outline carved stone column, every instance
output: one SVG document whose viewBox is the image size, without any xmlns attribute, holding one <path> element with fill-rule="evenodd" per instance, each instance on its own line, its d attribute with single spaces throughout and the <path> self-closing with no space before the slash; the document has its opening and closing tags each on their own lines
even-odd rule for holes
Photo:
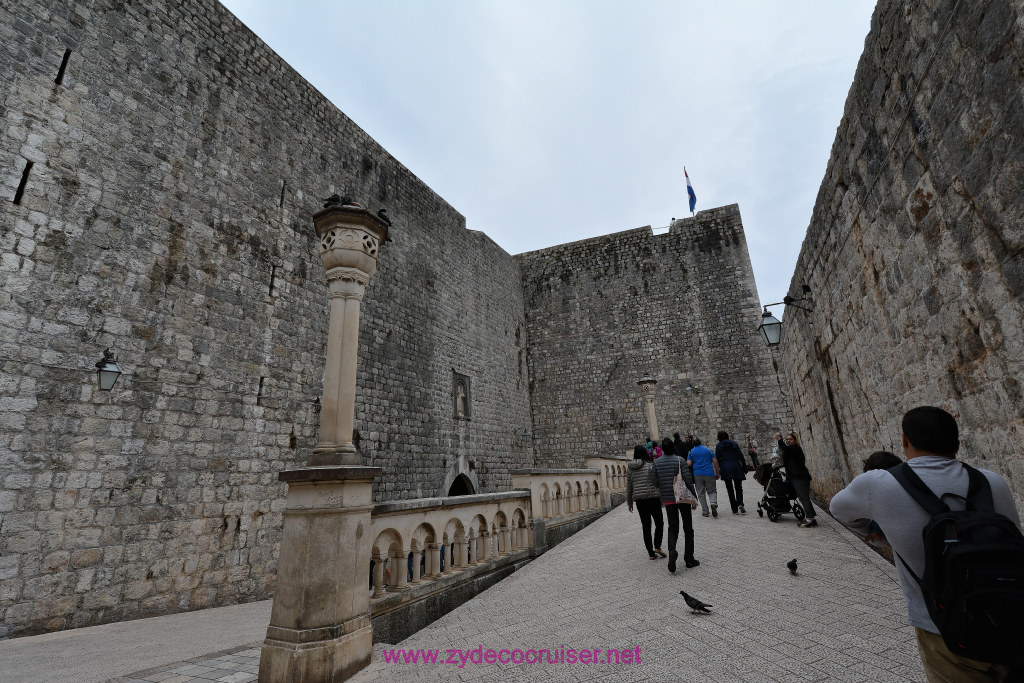
<svg viewBox="0 0 1024 683">
<path fill-rule="evenodd" d="M 646 415 L 649 427 L 649 433 L 652 440 L 657 442 L 659 439 L 658 427 L 655 413 L 654 398 L 657 381 L 650 376 L 646 376 L 637 382 L 640 386 L 645 403 Z"/>
<path fill-rule="evenodd" d="M 409 580 L 410 585 L 418 585 L 421 581 L 421 565 L 423 557 L 423 549 L 419 547 L 412 551 L 412 575 Z"/>
<path fill-rule="evenodd" d="M 383 587 L 384 575 L 384 565 L 386 556 L 382 556 L 378 553 L 373 555 L 374 566 L 373 587 L 374 585 L 373 594 L 374 598 L 382 596 L 384 591 Z"/>
<path fill-rule="evenodd" d="M 330 203 L 313 217 L 316 233 L 320 240 L 320 255 L 327 281 L 330 300 L 329 331 L 320 426 L 320 441 L 309 460 L 309 465 L 362 465 L 352 439 L 354 415 L 360 305 L 370 278 L 375 272 L 380 245 L 387 240 L 388 226 L 382 219 L 354 203 Z"/>
<path fill-rule="evenodd" d="M 428 564 L 430 569 L 428 574 L 430 578 L 437 578 L 440 574 L 440 545 L 437 543 L 428 543 L 427 547 L 429 554 L 429 559 Z"/>
<path fill-rule="evenodd" d="M 279 480 L 289 484 L 277 577 L 270 623 L 261 653 L 259 683 L 319 683 L 345 680 L 370 662 L 372 632 L 366 576 L 371 558 L 372 481 L 381 474 L 381 468 L 363 467 L 352 441 L 360 300 L 376 268 L 379 246 L 387 240 L 388 222 L 348 200 L 335 196 L 313 217 L 330 296 L 329 334 L 320 429 L 320 444 L 313 450 L 306 468 L 279 473 Z M 374 596 L 380 596 L 383 586 L 383 557 L 377 557 L 374 572 Z M 404 583 L 404 556 L 396 569 L 399 590 Z"/>
</svg>

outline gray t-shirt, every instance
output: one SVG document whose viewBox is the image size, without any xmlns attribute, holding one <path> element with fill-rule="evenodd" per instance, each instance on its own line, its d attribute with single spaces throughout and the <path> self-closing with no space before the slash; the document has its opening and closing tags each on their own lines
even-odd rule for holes
<svg viewBox="0 0 1024 683">
<path fill-rule="evenodd" d="M 920 578 L 924 571 L 924 547 L 922 532 L 931 517 L 902 487 L 891 474 L 883 470 L 873 470 L 858 476 L 831 500 L 830 511 L 834 517 L 862 538 L 867 535 L 870 522 L 875 521 L 881 528 L 896 554 L 900 556 Z M 907 461 L 921 480 L 953 510 L 963 510 L 969 482 L 967 471 L 957 459 L 939 456 L 920 456 Z M 907 606 L 910 625 L 935 633 L 939 631 L 930 619 L 919 585 L 897 558 L 895 563 Z M 990 471 L 981 469 L 991 485 L 995 512 L 1010 519 L 1020 528 L 1020 520 L 1010 488 L 1000 476 Z"/>
</svg>

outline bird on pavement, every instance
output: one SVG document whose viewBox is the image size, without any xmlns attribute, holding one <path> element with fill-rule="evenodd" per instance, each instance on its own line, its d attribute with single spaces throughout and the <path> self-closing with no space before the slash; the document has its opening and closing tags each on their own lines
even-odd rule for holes
<svg viewBox="0 0 1024 683">
<path fill-rule="evenodd" d="M 797 563 L 797 559 L 794 558 L 785 565 L 789 570 L 791 574 L 796 575 L 798 566 Z"/>
<path fill-rule="evenodd" d="M 683 597 L 688 607 L 690 607 L 693 613 L 711 613 L 707 608 L 712 607 L 712 605 L 704 603 L 688 594 L 684 591 L 680 591 L 680 593 Z"/>
</svg>

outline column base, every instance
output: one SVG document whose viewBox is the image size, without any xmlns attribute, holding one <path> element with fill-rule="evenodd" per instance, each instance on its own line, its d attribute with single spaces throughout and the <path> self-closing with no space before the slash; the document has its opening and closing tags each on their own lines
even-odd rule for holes
<svg viewBox="0 0 1024 683">
<path fill-rule="evenodd" d="M 342 444 L 340 445 L 318 446 L 314 448 L 309 457 L 307 464 L 312 467 L 323 466 L 348 465 L 363 465 L 361 454 L 355 448 L 353 444 Z"/>
<path fill-rule="evenodd" d="M 258 683 L 339 683 L 350 677 L 370 663 L 372 648 L 372 631 L 367 617 L 357 621 L 367 624 L 351 632 L 335 637 L 324 638 L 325 634 L 331 634 L 344 629 L 344 625 L 330 629 L 286 629 L 270 627 L 261 654 Z"/>
</svg>

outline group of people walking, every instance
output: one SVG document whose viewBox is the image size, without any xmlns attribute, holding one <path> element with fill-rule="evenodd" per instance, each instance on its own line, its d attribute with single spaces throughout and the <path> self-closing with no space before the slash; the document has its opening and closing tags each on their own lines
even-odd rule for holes
<svg viewBox="0 0 1024 683">
<path fill-rule="evenodd" d="M 700 504 L 702 517 L 718 517 L 718 503 L 717 480 L 724 481 L 732 514 L 746 514 L 743 496 L 743 483 L 748 472 L 758 465 L 756 445 L 752 438 L 748 438 L 749 467 L 741 447 L 724 431 L 719 431 L 714 451 L 702 444 L 700 439 L 689 433 L 684 441 L 677 431 L 673 439 L 665 438 L 659 443 L 651 440 L 634 448 L 634 460 L 628 465 L 627 492 L 627 507 L 632 512 L 635 505 L 641 520 L 644 544 L 651 560 L 668 557 L 668 571 L 675 572 L 678 556 L 676 548 L 681 521 L 684 539 L 683 561 L 688 569 L 699 565 L 694 555 L 694 537 L 692 513 Z M 805 462 L 805 456 L 793 431 L 785 435 L 775 434 L 780 456 L 788 476 L 805 511 L 805 519 L 800 527 L 817 527 L 816 515 L 810 497 L 811 476 Z M 697 503 L 678 503 L 674 485 L 677 475 L 681 478 Z M 664 517 L 668 518 L 668 554 L 661 548 L 664 537 Z"/>
<path fill-rule="evenodd" d="M 831 515 L 871 544 L 891 546 L 925 672 L 929 682 L 1023 680 L 1017 621 L 1024 589 L 1019 585 L 1024 548 L 1020 519 L 1010 489 L 1000 475 L 958 463 L 959 433 L 955 418 L 940 407 L 922 406 L 905 413 L 902 424 L 902 444 L 906 462 L 887 450 L 875 452 L 864 463 L 864 472 L 831 499 Z M 691 435 L 637 446 L 628 468 L 627 501 L 630 512 L 635 504 L 641 516 L 645 546 L 652 561 L 667 556 L 669 572 L 676 570 L 676 547 L 681 519 L 684 541 L 683 559 L 687 568 L 699 565 L 694 555 L 694 534 L 691 514 L 700 504 L 703 516 L 718 517 L 717 479 L 724 480 L 733 514 L 745 514 L 742 485 L 749 467 L 738 444 L 723 430 L 713 451 Z M 806 514 L 800 527 L 818 527 L 810 493 L 811 476 L 796 433 L 775 434 L 779 458 Z M 961 566 L 980 567 L 978 572 L 947 576 L 935 568 Z M 663 506 L 668 518 L 668 553 L 663 552 Z M 756 468 L 756 444 L 749 438 L 747 455 Z M 673 487 L 677 477 L 685 484 L 689 497 Z M 950 539 L 947 527 L 957 530 Z"/>
<path fill-rule="evenodd" d="M 743 497 L 743 483 L 750 468 L 739 444 L 724 431 L 718 431 L 714 452 L 690 433 L 684 441 L 677 432 L 673 439 L 665 438 L 659 443 L 652 441 L 634 447 L 634 460 L 628 465 L 627 504 L 631 512 L 635 504 L 641 520 L 644 543 L 651 561 L 667 556 L 669 572 L 675 572 L 678 555 L 676 548 L 681 520 L 684 539 L 683 560 L 687 568 L 700 565 L 694 554 L 694 538 L 692 514 L 699 504 L 703 517 L 718 517 L 718 503 L 717 480 L 722 479 L 725 484 L 732 514 L 746 514 Z M 678 502 L 674 485 L 677 476 L 681 478 L 696 502 Z M 784 456 L 803 466 L 803 455 L 794 440 L 792 445 L 785 445 Z M 663 507 L 668 520 L 668 554 L 662 550 L 664 531 Z M 748 455 L 756 463 L 756 446 L 751 439 L 748 443 Z M 813 509 L 808 500 L 806 504 L 814 527 Z M 807 474 L 807 492 L 811 475 Z"/>
</svg>

